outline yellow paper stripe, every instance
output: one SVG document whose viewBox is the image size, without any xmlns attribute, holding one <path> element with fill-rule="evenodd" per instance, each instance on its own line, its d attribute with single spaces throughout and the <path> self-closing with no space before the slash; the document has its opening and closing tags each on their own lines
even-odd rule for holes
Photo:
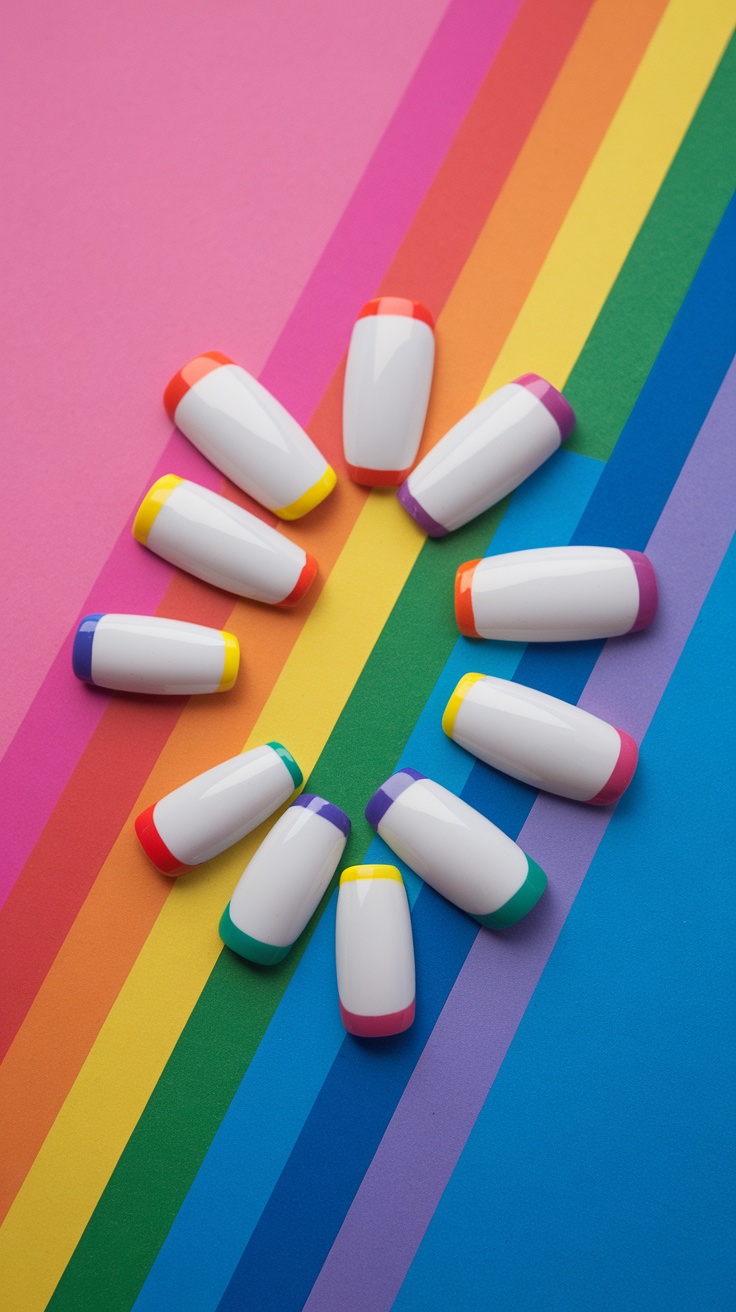
<svg viewBox="0 0 736 1312">
<path fill-rule="evenodd" d="M 247 851 L 219 858 L 191 880 L 178 881 L 0 1230 L 0 1293 L 8 1305 L 41 1312 L 50 1297 L 221 950 L 215 925 L 245 862 L 262 835 L 255 834 Z M 686 0 L 673 0 L 628 90 L 612 126 L 489 379 L 483 394 L 510 376 L 532 369 L 563 385 L 644 218 L 730 35 L 730 16 L 725 5 L 694 7 Z M 392 498 L 372 493 L 313 613 L 301 635 L 247 744 L 285 737 L 306 772 L 312 768 L 416 558 L 423 539 L 407 517 L 398 515 Z M 314 718 L 307 722 L 302 709 L 314 697 Z"/>
<path fill-rule="evenodd" d="M 44 1308 L 211 972 L 222 947 L 217 931 L 218 920 L 244 867 L 264 835 L 268 822 L 232 851 L 175 884 L 0 1231 L 0 1306 Z M 271 740 L 285 740 L 307 775 L 313 768 L 378 637 L 425 540 L 415 523 L 397 509 L 393 495 L 371 493 L 308 621 L 298 639 L 244 748 Z"/>
</svg>

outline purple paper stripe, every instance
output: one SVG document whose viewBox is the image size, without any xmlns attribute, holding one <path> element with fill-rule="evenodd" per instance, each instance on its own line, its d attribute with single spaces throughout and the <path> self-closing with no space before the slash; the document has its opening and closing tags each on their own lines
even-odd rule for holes
<svg viewBox="0 0 736 1312">
<path fill-rule="evenodd" d="M 548 873 L 553 891 L 541 917 L 533 913 L 515 929 L 513 938 L 479 933 L 454 986 L 306 1304 L 307 1312 L 328 1312 L 349 1307 L 352 1312 L 383 1312 L 391 1307 L 483 1105 L 613 812 L 583 808 L 559 798 L 539 795 L 517 841 Z M 646 553 L 665 581 L 662 606 L 655 624 L 644 635 L 607 642 L 578 703 L 590 712 L 609 719 L 611 715 L 639 740 L 646 732 L 727 549 L 736 523 L 736 494 L 732 448 L 736 403 L 736 362 L 730 368 L 651 537 Z M 504 997 L 504 1008 L 492 1009 L 483 1004 L 489 996 Z"/>
<path fill-rule="evenodd" d="M 372 827 L 377 830 L 379 823 L 393 802 L 414 782 L 427 777 L 410 768 L 404 768 L 388 778 L 371 797 L 365 809 L 365 818 Z"/>
<path fill-rule="evenodd" d="M 325 799 L 317 795 L 303 793 L 292 803 L 292 807 L 302 807 L 328 820 L 347 837 L 351 828 L 351 821 L 345 812 Z"/>
<path fill-rule="evenodd" d="M 482 0 L 452 0 L 333 234 L 284 327 L 260 377 L 302 424 L 307 422 L 341 359 L 358 309 L 370 299 L 413 218 L 471 104 L 522 0 L 500 0 L 489 6 Z M 70 634 L 48 672 L 0 765 L 0 782 L 8 814 L 23 814 L 24 822 L 8 834 L 0 874 L 0 907 L 4 903 L 105 710 L 107 696 L 89 697 L 70 675 L 73 638 Z M 158 607 L 175 570 L 132 543 L 129 524 L 121 534 L 84 605 L 82 613 L 106 610 L 151 614 Z M 175 430 L 145 486 L 171 471 L 219 491 L 223 485 L 221 475 Z M 46 753 L 49 740 L 56 744 L 52 758 Z M 46 766 L 39 774 L 38 761 L 42 754 Z"/>
</svg>

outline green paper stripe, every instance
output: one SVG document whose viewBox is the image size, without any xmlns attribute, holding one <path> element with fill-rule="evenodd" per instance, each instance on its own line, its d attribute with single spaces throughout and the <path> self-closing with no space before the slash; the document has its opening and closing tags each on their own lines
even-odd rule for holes
<svg viewBox="0 0 736 1312">
<path fill-rule="evenodd" d="M 337 882 L 334 878 L 310 924 L 282 962 L 260 972 L 231 952 L 222 952 L 50 1302 L 49 1309 L 105 1308 L 105 1312 L 129 1312 L 225 1113 L 285 991 Z M 390 774 L 458 637 L 451 606 L 446 606 L 458 565 L 471 556 L 484 554 L 508 504 L 507 499 L 481 518 L 438 543 L 426 543 L 396 605 L 309 780 L 310 790 L 332 799 L 354 820 L 340 867 L 361 863 L 374 834 L 363 815 L 365 801 L 380 780 Z M 412 682 L 405 684 L 407 650 L 412 650 Z M 354 777 L 356 741 L 361 744 L 359 777 Z"/>
<path fill-rule="evenodd" d="M 736 135 L 733 128 L 733 108 L 736 91 L 736 37 L 727 48 L 696 115 L 564 389 L 576 413 L 576 427 L 566 442 L 566 449 L 605 460 L 609 458 L 731 198 L 736 178 Z"/>
<path fill-rule="evenodd" d="M 104 1307 L 106 1312 L 127 1312 L 137 1295 L 253 1055 L 298 964 L 332 890 L 332 885 L 311 923 L 284 961 L 267 972 L 254 971 L 230 952 L 221 954 L 48 1306 L 55 1312 L 76 1312 L 83 1307 Z M 726 128 L 736 93 L 736 41 L 728 49 L 565 389 L 579 419 L 568 448 L 604 459 L 610 454 L 724 211 L 736 180 L 736 140 Z M 378 781 L 391 773 L 458 635 L 446 602 L 458 564 L 485 551 L 508 503 L 504 503 L 448 538 L 426 544 L 310 779 L 310 787 L 357 817 L 343 857 L 346 864 L 360 864 L 373 833 L 362 817 L 364 803 Z M 406 651 L 412 652 L 412 682 L 405 683 Z M 362 744 L 357 775 L 355 742 Z"/>
</svg>

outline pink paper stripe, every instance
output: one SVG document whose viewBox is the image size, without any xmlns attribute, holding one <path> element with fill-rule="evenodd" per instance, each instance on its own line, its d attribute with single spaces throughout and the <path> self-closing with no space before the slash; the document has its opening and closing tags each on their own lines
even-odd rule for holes
<svg viewBox="0 0 736 1312">
<path fill-rule="evenodd" d="M 44 7 L 33 1 L 9 10 L 0 51 L 0 79 L 14 110 L 1 121 L 0 144 L 7 201 L 0 209 L 0 262 L 5 312 L 0 331 L 4 378 L 3 413 L 7 438 L 0 446 L 0 480 L 5 494 L 0 522 L 0 556 L 13 562 L 3 589 L 0 665 L 4 665 L 0 723 L 0 756 L 6 751 L 87 594 L 112 550 L 125 515 L 171 434 L 160 396 L 164 382 L 186 360 L 218 344 L 253 372 L 262 369 L 447 9 L 448 0 L 395 0 L 388 24 L 386 6 L 327 0 L 312 6 L 285 0 L 227 6 L 226 28 L 200 0 L 137 6 L 133 23 L 129 5 L 66 0 Z"/>
<path fill-rule="evenodd" d="M 533 853 L 549 876 L 555 897 L 548 902 L 544 924 L 537 919 L 524 950 L 525 923 L 516 927 L 513 939 L 479 933 L 304 1308 L 306 1312 L 326 1312 L 349 1307 L 352 1312 L 379 1312 L 391 1308 L 497 1074 L 578 891 L 613 814 L 540 793 L 519 836 L 520 847 Z M 607 642 L 578 703 L 587 710 L 602 717 L 613 705 L 628 729 L 640 740 L 646 732 L 730 542 L 736 518 L 734 480 L 727 478 L 736 405 L 736 361 L 731 367 L 668 500 L 647 547 L 647 554 L 666 582 L 656 624 L 640 637 Z M 489 997 L 503 997 L 504 1007 L 495 1009 L 478 1003 Z"/>
<path fill-rule="evenodd" d="M 49 670 L 20 727 L 0 763 L 0 793 L 5 799 L 6 814 L 16 818 L 6 834 L 5 858 L 0 869 L 0 907 L 3 906 L 72 773 L 100 721 L 110 697 L 101 690 L 92 691 L 73 676 L 71 658 L 76 622 Z M 79 615 L 109 611 L 155 613 L 175 572 L 173 568 L 135 543 L 131 533 L 134 508 Z M 149 485 L 163 474 L 175 472 L 216 490 L 222 490 L 222 477 L 179 433 L 175 433 L 141 493 L 141 498 Z"/>
<path fill-rule="evenodd" d="M 481 0 L 453 0 L 428 48 L 331 239 L 284 328 L 260 378 L 306 423 L 340 360 L 357 310 L 374 292 L 445 155 L 520 4 L 520 0 L 502 0 L 490 7 Z M 51 667 L 0 766 L 0 784 L 9 814 L 17 817 L 0 872 L 0 907 L 5 901 L 102 714 L 106 698 L 90 698 L 71 676 L 71 634 Z M 79 615 L 97 610 L 154 611 L 160 603 L 173 571 L 131 543 L 129 523 L 119 538 Z M 174 431 L 151 477 L 174 471 L 217 488 L 220 476 Z"/>
<path fill-rule="evenodd" d="M 456 133 L 466 115 L 519 7 L 522 0 L 453 0 L 429 48 L 357 190 L 263 371 L 262 380 L 304 422 L 316 407 L 331 372 L 344 354 L 353 324 L 362 306 L 374 293 Z M 411 289 L 397 289 L 397 294 L 410 295 Z"/>
</svg>

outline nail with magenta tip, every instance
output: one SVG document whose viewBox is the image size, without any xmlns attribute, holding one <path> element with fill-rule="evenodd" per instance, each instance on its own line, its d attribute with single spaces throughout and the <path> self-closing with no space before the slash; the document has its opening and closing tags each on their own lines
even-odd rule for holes
<svg viewBox="0 0 736 1312">
<path fill-rule="evenodd" d="M 417 465 L 398 491 L 398 500 L 429 536 L 439 537 L 455 530 L 494 505 L 526 479 L 557 450 L 575 426 L 575 413 L 559 390 L 536 374 L 526 374 L 497 390 L 459 421 Z"/>
<path fill-rule="evenodd" d="M 455 586 L 455 608 L 458 627 L 465 636 L 517 642 L 559 642 L 597 639 L 618 636 L 643 629 L 653 620 L 657 605 L 657 581 L 653 566 L 644 554 L 610 547 L 565 546 L 530 549 L 468 561 L 458 568 Z"/>
<path fill-rule="evenodd" d="M 516 682 L 470 672 L 460 680 L 447 704 L 442 721 L 444 731 L 453 741 L 491 766 L 531 786 L 570 799 L 602 806 L 616 801 L 630 784 L 638 761 L 638 747 L 629 734 L 577 706 Z"/>
<path fill-rule="evenodd" d="M 413 1024 L 415 1013 L 415 971 L 411 918 L 405 889 L 398 868 L 388 865 L 360 865 L 343 870 L 340 878 L 336 917 L 336 970 L 341 1018 L 348 1033 L 365 1038 L 385 1037 L 401 1033 Z"/>
</svg>

